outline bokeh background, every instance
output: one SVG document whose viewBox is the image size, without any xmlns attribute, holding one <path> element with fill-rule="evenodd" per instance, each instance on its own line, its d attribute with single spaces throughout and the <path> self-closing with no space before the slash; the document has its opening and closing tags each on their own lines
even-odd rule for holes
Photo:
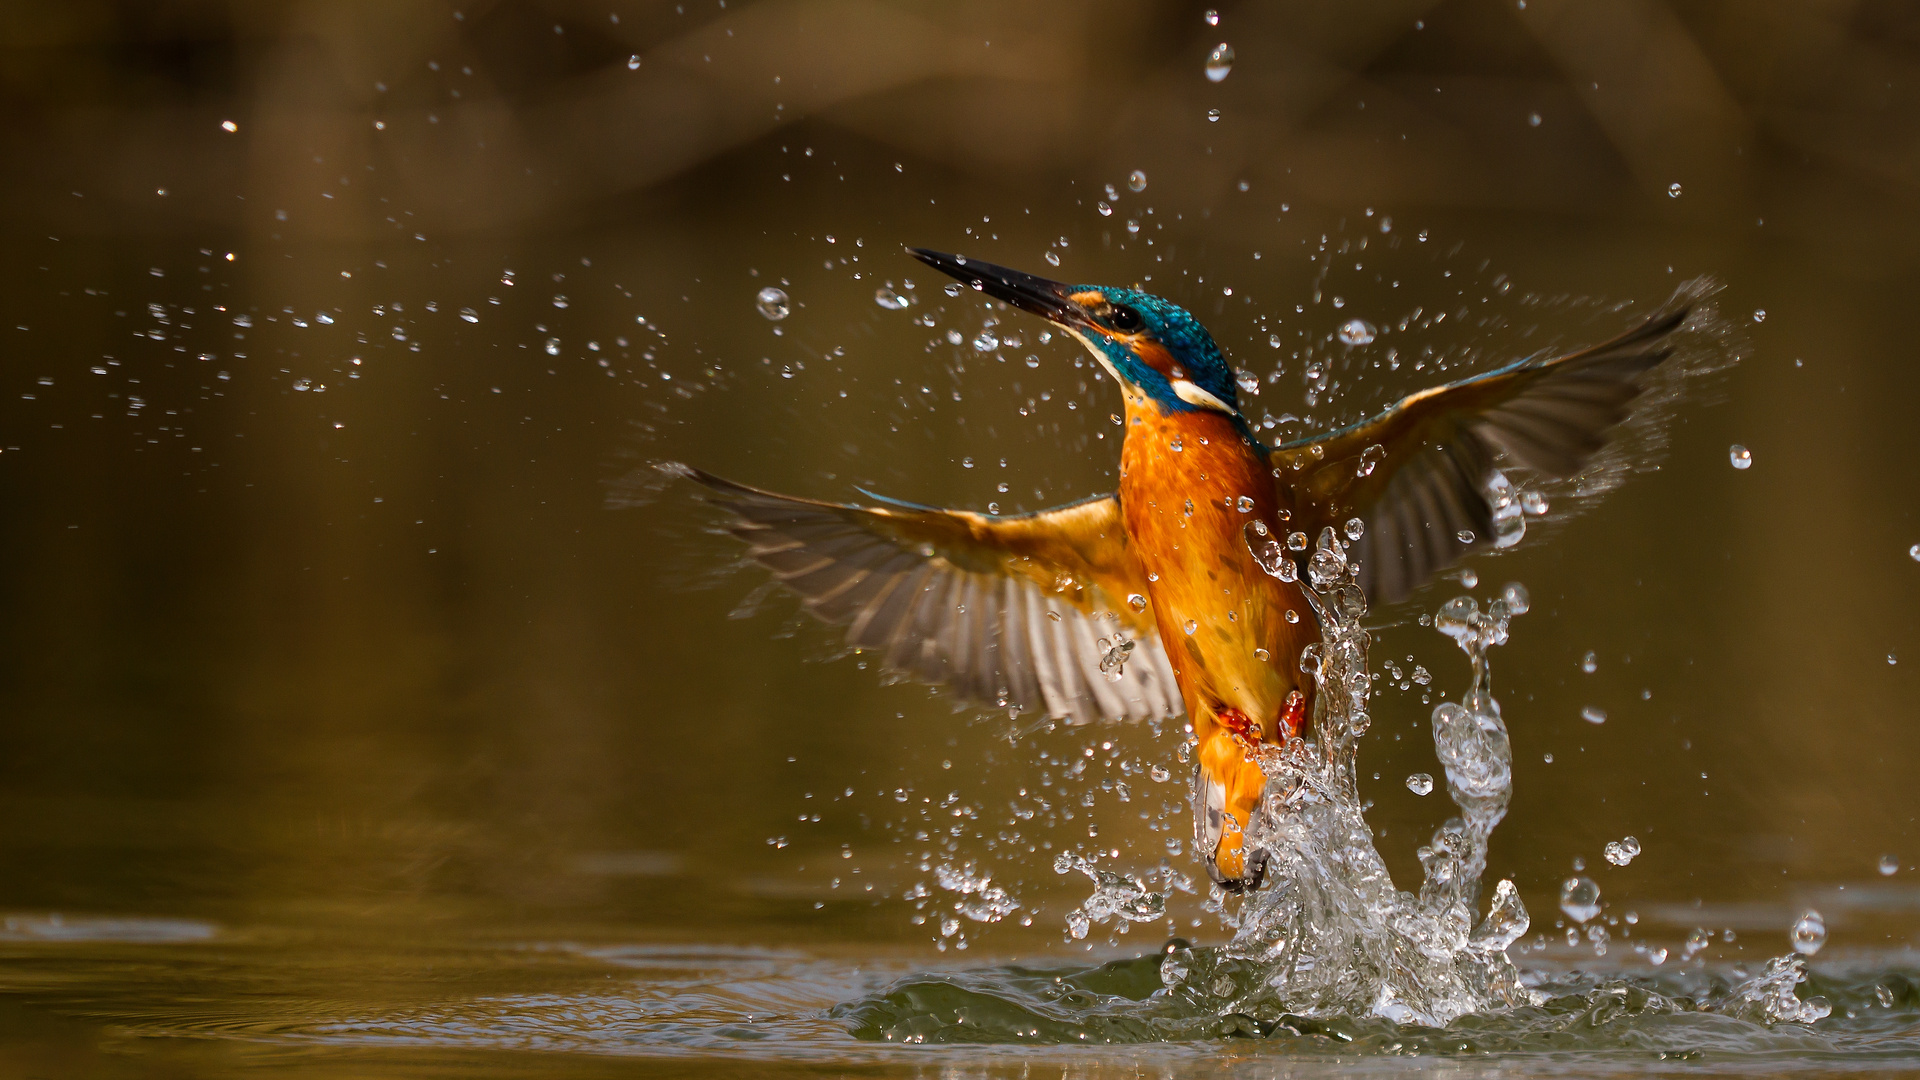
<svg viewBox="0 0 1920 1080">
<path fill-rule="evenodd" d="M 953 249 L 1077 281 L 1142 283 L 1195 309 L 1263 388 L 1252 405 L 1277 437 L 1350 417 L 1439 377 L 1614 333 L 1689 277 L 1712 275 L 1738 363 L 1678 411 L 1659 467 L 1514 553 L 1476 563 L 1481 593 L 1519 579 L 1535 601 L 1493 663 L 1516 749 L 1516 798 L 1492 854 L 1549 931 L 1558 884 L 1581 858 L 1611 904 L 1656 926 L 1734 928 L 1770 956 L 1802 904 L 1822 906 L 1838 947 L 1904 944 L 1913 925 L 1920 577 L 1913 318 L 1920 236 L 1920 12 L 1889 0 L 1451 0 L 1341 3 L 930 3 L 871 0 L 320 0 L 285 2 L 0 3 L 0 380 L 0 809 L 0 910 L 198 918 L 223 926 L 592 926 L 697 941 L 861 943 L 925 960 L 964 939 L 978 954 L 1079 954 L 1061 920 L 1086 887 L 1051 870 L 1059 850 L 1119 850 L 1119 866 L 1192 872 L 1187 825 L 1171 727 L 1025 731 L 878 678 L 759 584 L 689 490 L 659 484 L 647 464 L 670 458 L 795 494 L 852 499 L 855 484 L 923 502 L 1029 510 L 1113 484 L 1112 388 L 1026 317 L 946 294 L 898 246 Z M 1463 659 L 1415 618 L 1463 588 L 1451 581 L 1380 613 L 1377 658 L 1433 671 L 1433 688 L 1384 689 L 1361 760 L 1383 847 L 1401 880 L 1447 805 L 1403 785 L 1434 765 L 1423 696 L 1462 689 Z M 926 867 L 971 863 L 1014 892 L 1028 916 L 939 937 L 949 901 Z M 1092 749 L 1089 768 L 1051 815 L 1019 819 L 1020 792 Z M 1351 316 L 1388 329 L 1360 350 L 1328 342 Z M 1601 845 L 1631 833 L 1645 852 L 1626 869 L 1601 863 Z M 1177 927 L 1209 941 L 1223 931 L 1186 899 Z M 792 312 L 773 322 L 755 306 L 763 287 L 786 292 Z M 1222 42 L 1235 58 L 1218 82 L 1205 69 Z"/>
</svg>

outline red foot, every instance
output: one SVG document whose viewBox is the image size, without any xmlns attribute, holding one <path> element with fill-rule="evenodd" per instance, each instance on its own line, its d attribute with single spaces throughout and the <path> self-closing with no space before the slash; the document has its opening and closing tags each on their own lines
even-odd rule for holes
<svg viewBox="0 0 1920 1080">
<path fill-rule="evenodd" d="M 1304 727 L 1306 720 L 1306 710 L 1304 694 L 1298 690 L 1292 690 L 1287 696 L 1281 717 L 1281 724 L 1287 738 L 1297 737 Z"/>
</svg>

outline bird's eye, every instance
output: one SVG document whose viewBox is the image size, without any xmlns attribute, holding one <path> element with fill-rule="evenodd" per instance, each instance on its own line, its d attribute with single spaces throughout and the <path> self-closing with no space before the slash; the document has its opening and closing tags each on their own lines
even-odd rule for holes
<svg viewBox="0 0 1920 1080">
<path fill-rule="evenodd" d="M 1138 312 L 1126 306 L 1114 305 L 1109 312 L 1107 321 L 1114 329 L 1124 332 L 1130 332 L 1140 329 L 1144 323 Z"/>
</svg>

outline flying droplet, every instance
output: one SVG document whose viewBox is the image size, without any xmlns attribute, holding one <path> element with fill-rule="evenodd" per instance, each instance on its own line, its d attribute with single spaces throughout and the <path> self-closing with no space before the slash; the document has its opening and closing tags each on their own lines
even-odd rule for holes
<svg viewBox="0 0 1920 1080">
<path fill-rule="evenodd" d="M 1347 321 L 1339 328 L 1338 335 L 1341 341 L 1350 346 L 1361 346 L 1369 344 L 1375 340 L 1377 333 L 1376 328 L 1366 321 L 1356 318 Z"/>
<path fill-rule="evenodd" d="M 1542 122 L 1542 116 L 1537 111 L 1529 114 L 1528 120 L 1529 126 L 1538 127 Z"/>
<path fill-rule="evenodd" d="M 1434 781 L 1432 776 L 1426 773 L 1415 773 L 1408 776 L 1406 780 L 1406 787 L 1415 794 L 1421 796 L 1430 794 L 1434 786 Z"/>
<path fill-rule="evenodd" d="M 1642 851 L 1636 837 L 1628 836 L 1619 841 L 1609 842 L 1604 849 L 1604 855 L 1608 862 L 1616 866 L 1626 866 Z"/>
<path fill-rule="evenodd" d="M 627 68 L 630 70 L 637 70 L 641 65 L 641 58 L 636 54 L 631 54 L 627 61 Z"/>
<path fill-rule="evenodd" d="M 770 321 L 780 321 L 787 317 L 791 311 L 789 297 L 783 290 L 773 287 L 767 287 L 760 290 L 756 297 L 756 306 L 760 313 Z"/>
<path fill-rule="evenodd" d="M 1908 552 L 1911 558 L 1916 561 L 1920 561 L 1920 544 L 1915 544 L 1910 547 Z"/>
<path fill-rule="evenodd" d="M 1207 113 L 1207 120 L 1210 122 L 1217 122 L 1221 117 L 1221 113 L 1219 109 L 1210 109 Z"/>
<path fill-rule="evenodd" d="M 1237 387 L 1241 392 L 1254 395 L 1258 395 L 1260 391 L 1259 377 L 1254 373 L 1245 369 L 1241 369 L 1236 372 L 1235 379 Z"/>
<path fill-rule="evenodd" d="M 1056 267 L 1060 265 L 1060 258 L 1056 251 L 1049 250 L 1044 255 L 1045 260 L 1051 265 Z"/>
<path fill-rule="evenodd" d="M 989 329 L 984 329 L 971 342 L 972 348 L 979 352 L 988 352 L 1000 346 L 1000 339 Z"/>
<path fill-rule="evenodd" d="M 1501 599 L 1510 615 L 1516 616 L 1526 614 L 1530 609 L 1530 595 L 1523 585 L 1517 582 L 1509 582 L 1502 588 Z"/>
<path fill-rule="evenodd" d="M 1790 933 L 1790 940 L 1794 950 L 1804 956 L 1811 956 L 1817 953 L 1825 944 L 1827 937 L 1827 928 L 1823 918 L 1817 910 L 1808 909 L 1793 926 Z"/>
<path fill-rule="evenodd" d="M 469 323 L 476 323 L 480 320 L 477 312 L 471 308 L 462 308 L 459 313 L 461 319 Z"/>
<path fill-rule="evenodd" d="M 1204 18 L 1207 25 L 1211 27 L 1219 25 L 1220 17 L 1218 11 L 1209 9 L 1205 13 Z"/>
<path fill-rule="evenodd" d="M 1157 764 L 1150 767 L 1149 772 L 1150 777 L 1156 782 L 1164 783 L 1168 781 L 1171 775 L 1169 770 Z"/>
<path fill-rule="evenodd" d="M 1229 44 L 1221 43 L 1210 52 L 1205 65 L 1206 77 L 1211 81 L 1217 83 L 1222 81 L 1230 74 L 1236 54 Z"/>
<path fill-rule="evenodd" d="M 1129 190 L 1135 193 L 1143 192 L 1146 188 L 1148 181 L 1147 174 L 1142 170 L 1135 169 L 1128 175 L 1127 186 Z"/>
<path fill-rule="evenodd" d="M 896 292 L 891 287 L 882 287 L 875 290 L 875 303 L 884 309 L 893 310 L 902 310 L 911 305 L 911 299 Z"/>
<path fill-rule="evenodd" d="M 1593 674 L 1597 669 L 1597 658 L 1595 652 L 1589 650 L 1583 657 L 1580 665 L 1583 672 L 1589 674 Z"/>
<path fill-rule="evenodd" d="M 546 340 L 544 347 L 548 356 L 558 356 L 560 352 L 561 343 L 559 338 L 551 337 Z"/>
<path fill-rule="evenodd" d="M 1351 540 L 1358 540 L 1364 535 L 1365 523 L 1361 518 L 1351 518 L 1345 523 L 1344 530 L 1347 537 Z"/>
<path fill-rule="evenodd" d="M 1601 890 L 1595 882 L 1585 877 L 1573 877 L 1566 880 L 1561 887 L 1559 905 L 1562 911 L 1577 923 L 1586 923 L 1601 911 Z"/>
<path fill-rule="evenodd" d="M 1679 198 L 1682 194 L 1682 185 L 1677 182 L 1673 182 L 1667 188 L 1667 194 L 1672 198 Z"/>
<path fill-rule="evenodd" d="M 1128 595 L 1127 602 L 1130 608 L 1137 612 L 1144 612 L 1148 605 L 1148 600 L 1144 595 L 1137 593 Z"/>
<path fill-rule="evenodd" d="M 1456 533 L 1456 539 L 1463 544 L 1472 544 L 1475 539 L 1475 534 L 1470 530 L 1461 530 Z"/>
<path fill-rule="evenodd" d="M 1740 444 L 1734 444 L 1730 447 L 1729 456 L 1731 465 L 1738 470 L 1744 470 L 1750 468 L 1752 461 L 1751 452 L 1744 446 Z"/>
<path fill-rule="evenodd" d="M 1605 710 L 1589 704 L 1581 709 L 1580 714 L 1582 719 L 1590 723 L 1598 725 L 1606 722 L 1608 715 Z"/>
<path fill-rule="evenodd" d="M 1753 314 L 1753 321 L 1757 323 L 1761 323 L 1765 321 L 1767 313 L 1764 309 L 1756 309 Z"/>
<path fill-rule="evenodd" d="M 1878 864 L 1879 873 L 1883 876 L 1893 876 L 1899 870 L 1899 861 L 1897 857 L 1889 853 L 1880 857 Z"/>
</svg>

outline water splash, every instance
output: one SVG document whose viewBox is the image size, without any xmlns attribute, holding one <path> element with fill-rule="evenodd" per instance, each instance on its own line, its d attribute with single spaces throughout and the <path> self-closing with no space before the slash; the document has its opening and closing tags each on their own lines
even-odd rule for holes
<svg viewBox="0 0 1920 1080">
<path fill-rule="evenodd" d="M 1264 796 L 1246 830 L 1250 857 L 1266 856 L 1269 885 L 1240 901 L 1235 939 L 1222 949 L 1180 948 L 1169 953 L 1162 972 L 1169 994 L 1198 1009 L 1270 1020 L 1283 1016 L 1371 1015 L 1400 1022 L 1439 1025 L 1470 1012 L 1535 1003 L 1506 952 L 1529 928 L 1528 915 L 1511 881 L 1499 882 L 1485 917 L 1475 915 L 1488 835 L 1504 814 L 1511 789 L 1511 755 L 1497 703 L 1488 690 L 1487 647 L 1505 642 L 1508 618 L 1526 610 L 1525 591 L 1513 586 L 1484 613 L 1465 596 L 1444 606 L 1435 624 L 1459 643 L 1473 664 L 1475 678 L 1460 702 L 1444 702 L 1433 714 L 1435 740 L 1450 794 L 1460 809 L 1419 852 L 1425 878 L 1417 895 L 1397 889 L 1373 843 L 1356 785 L 1357 744 L 1370 726 L 1367 609 L 1341 536 L 1329 527 L 1318 538 L 1302 575 L 1323 636 L 1304 650 L 1300 664 L 1317 688 L 1311 734 L 1256 751 L 1268 780 Z M 1274 576 L 1292 580 L 1294 562 L 1264 528 L 1248 528 L 1248 541 L 1256 560 Z"/>
</svg>

